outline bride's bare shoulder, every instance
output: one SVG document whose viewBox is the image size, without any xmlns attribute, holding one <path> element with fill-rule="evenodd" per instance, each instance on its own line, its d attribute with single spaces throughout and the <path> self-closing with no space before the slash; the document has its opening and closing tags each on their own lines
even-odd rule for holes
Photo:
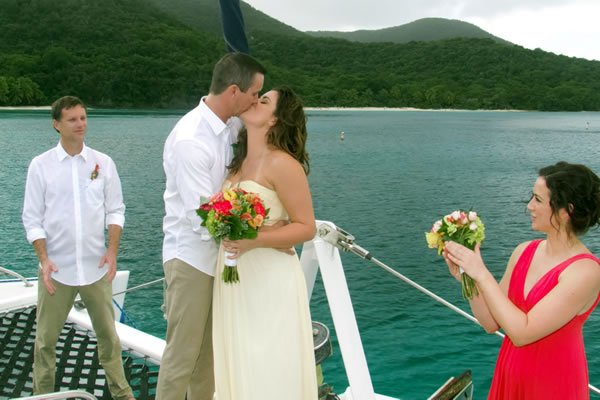
<svg viewBox="0 0 600 400">
<path fill-rule="evenodd" d="M 291 155 L 281 150 L 273 150 L 267 158 L 266 170 L 270 182 L 274 182 L 284 180 L 288 180 L 302 177 L 306 177 L 301 164 Z"/>
<path fill-rule="evenodd" d="M 291 155 L 284 151 L 276 149 L 269 154 L 268 161 L 270 167 L 275 169 L 280 168 L 296 168 L 299 166 L 301 167 L 300 163 Z"/>
</svg>

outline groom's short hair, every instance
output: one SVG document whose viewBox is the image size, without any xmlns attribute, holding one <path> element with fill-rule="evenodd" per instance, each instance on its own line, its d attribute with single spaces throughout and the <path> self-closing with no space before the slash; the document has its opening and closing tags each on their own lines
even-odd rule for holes
<svg viewBox="0 0 600 400">
<path fill-rule="evenodd" d="M 53 120 L 60 121 L 61 119 L 63 109 L 69 109 L 78 106 L 82 106 L 85 110 L 86 108 L 82 100 L 74 96 L 64 96 L 54 101 L 51 107 L 51 115 Z"/>
<path fill-rule="evenodd" d="M 210 89 L 210 93 L 216 95 L 223 93 L 230 85 L 237 85 L 244 94 L 251 86 L 257 73 L 266 74 L 266 69 L 253 57 L 243 53 L 236 52 L 229 53 L 222 57 L 216 64 L 213 70 L 212 79 Z"/>
</svg>

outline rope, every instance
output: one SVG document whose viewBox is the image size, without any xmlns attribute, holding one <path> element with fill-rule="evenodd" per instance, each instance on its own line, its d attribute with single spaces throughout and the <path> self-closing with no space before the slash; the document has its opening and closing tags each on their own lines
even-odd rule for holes
<svg viewBox="0 0 600 400">
<path fill-rule="evenodd" d="M 112 297 L 146 287 L 165 280 L 165 278 L 161 278 L 156 280 L 139 285 L 120 292 L 114 293 Z M 137 329 L 137 327 L 135 323 L 132 319 L 117 302 L 113 299 L 114 304 L 121 312 L 121 316 L 119 322 L 124 323 L 126 320 L 130 322 L 131 326 Z M 79 300 L 74 303 L 74 306 L 79 309 L 86 308 L 82 300 Z"/>
<path fill-rule="evenodd" d="M 3 273 L 12 276 L 16 277 L 24 283 L 26 287 L 29 287 L 34 286 L 28 280 L 21 275 L 11 270 L 1 267 L 0 268 L 0 273 Z"/>
<path fill-rule="evenodd" d="M 137 327 L 135 323 L 134 322 L 117 302 L 117 301 L 113 299 L 113 303 L 121 312 L 120 321 L 118 322 L 124 323 L 126 319 L 128 321 L 129 321 L 133 328 L 137 329 Z"/>
<path fill-rule="evenodd" d="M 396 276 L 415 288 L 431 297 L 439 302 L 475 323 L 481 326 L 479 322 L 476 318 L 457 307 L 420 285 L 373 257 L 367 257 L 377 265 Z M 588 384 L 589 389 L 596 393 L 596 394 L 600 394 L 600 389 L 597 388 L 590 384 Z M 495 334 L 503 338 L 506 336 L 502 333 L 496 330 Z"/>
<path fill-rule="evenodd" d="M 122 294 L 130 292 L 139 289 L 161 282 L 165 280 L 165 278 L 161 278 L 156 280 L 139 285 L 113 294 L 113 297 Z M 121 312 L 120 322 L 123 323 L 126 319 L 130 323 L 133 328 L 138 329 L 135 323 L 118 303 L 113 299 L 114 304 Z"/>
<path fill-rule="evenodd" d="M 126 293 L 139 289 L 146 287 L 165 280 L 165 278 L 161 278 L 156 280 L 139 285 L 117 293 L 113 293 L 113 298 L 114 296 Z"/>
</svg>

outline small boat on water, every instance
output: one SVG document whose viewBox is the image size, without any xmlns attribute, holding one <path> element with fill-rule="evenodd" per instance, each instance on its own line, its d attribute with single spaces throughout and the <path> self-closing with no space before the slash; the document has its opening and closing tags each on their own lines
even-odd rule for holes
<svg viewBox="0 0 600 400">
<path fill-rule="evenodd" d="M 371 259 L 369 252 L 357 245 L 351 235 L 330 222 L 317 221 L 317 233 L 314 239 L 303 244 L 300 258 L 307 285 L 308 295 L 312 295 L 317 273 L 320 272 L 327 297 L 349 385 L 343 394 L 333 394 L 321 377 L 319 400 L 400 400 L 395 398 L 375 393 L 356 320 L 339 251 L 350 251 L 366 259 Z M 32 396 L 32 383 L 33 343 L 35 335 L 35 306 L 37 299 L 37 278 L 27 279 L 13 272 L 2 270 L 15 278 L 0 280 L 0 347 L 2 358 L 0 365 L 0 398 L 38 399 L 43 397 Z M 57 382 L 62 393 L 57 393 L 54 398 L 110 398 L 104 373 L 97 359 L 95 338 L 87 311 L 77 301 L 68 317 L 57 348 Z M 165 341 L 126 324 L 126 313 L 122 310 L 129 276 L 129 271 L 119 271 L 113 283 L 115 315 L 115 324 L 124 353 L 124 364 L 127 376 L 137 399 L 154 399 L 155 387 Z M 464 371 L 458 378 L 450 377 L 447 382 L 440 382 L 440 389 L 431 395 L 428 399 L 473 399 L 473 386 L 470 371 Z M 328 328 L 321 323 L 313 322 L 316 364 L 323 363 L 332 351 Z M 44 394 L 43 399 L 51 398 Z"/>
</svg>

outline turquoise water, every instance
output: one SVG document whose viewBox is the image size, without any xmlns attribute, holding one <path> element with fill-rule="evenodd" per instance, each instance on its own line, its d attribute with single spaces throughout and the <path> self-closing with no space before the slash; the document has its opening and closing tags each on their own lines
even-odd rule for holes
<svg viewBox="0 0 600 400">
<path fill-rule="evenodd" d="M 531 230 L 525 208 L 538 168 L 561 160 L 584 163 L 600 174 L 600 113 L 409 112 L 399 111 L 309 111 L 309 148 L 312 172 L 309 177 L 317 219 L 330 220 L 354 235 L 358 244 L 372 252 L 373 256 L 466 311 L 469 305 L 461 298 L 460 285 L 449 276 L 443 260 L 427 247 L 423 235 L 436 219 L 458 208 L 472 208 L 480 213 L 486 226 L 486 239 L 482 253 L 491 271 L 499 278 L 514 247 L 520 242 L 540 236 Z M 377 393 L 404 399 L 426 399 L 441 383 L 469 368 L 473 371 L 476 398 L 486 398 L 501 338 L 485 334 L 482 329 L 376 266 L 350 254 L 341 254 L 374 385 Z M 161 157 L 164 140 L 182 113 L 91 110 L 86 144 L 110 155 L 116 162 L 122 181 L 127 211 L 118 267 L 131 270 L 130 287 L 162 277 L 161 254 L 164 177 Z M 37 261 L 20 223 L 26 169 L 32 157 L 56 145 L 59 135 L 53 131 L 48 112 L 0 111 L 0 144 L 4 154 L 0 159 L 0 233 L 1 265 L 29 276 L 34 275 Z M 162 303 L 161 285 L 127 294 L 126 310 L 139 328 L 164 338 L 166 326 L 159 308 Z M 600 312 L 594 312 L 584 329 L 591 383 L 600 387 Z M 348 387 L 342 360 L 334 336 L 334 355 L 324 363 L 325 380 L 339 393 Z M 335 334 L 321 282 L 316 283 L 311 305 L 313 319 L 325 323 Z M 594 231 L 583 237 L 587 245 L 600 256 L 600 232 Z M 345 141 L 338 139 L 341 131 L 345 132 Z"/>
</svg>

